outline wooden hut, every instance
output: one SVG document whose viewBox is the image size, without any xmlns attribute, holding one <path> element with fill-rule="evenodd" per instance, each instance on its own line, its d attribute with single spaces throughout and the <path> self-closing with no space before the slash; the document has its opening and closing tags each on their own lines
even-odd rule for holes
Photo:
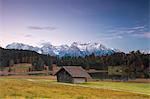
<svg viewBox="0 0 150 99">
<path fill-rule="evenodd" d="M 86 82 L 90 79 L 91 79 L 90 75 L 81 67 L 77 66 L 64 66 L 56 73 L 57 77 L 57 81 L 59 82 L 70 83 L 82 83 Z"/>
<path fill-rule="evenodd" d="M 88 74 L 94 79 L 99 79 L 103 80 L 104 79 L 108 79 L 108 71 L 106 70 L 100 70 L 90 69 L 86 71 L 88 72 Z"/>
</svg>

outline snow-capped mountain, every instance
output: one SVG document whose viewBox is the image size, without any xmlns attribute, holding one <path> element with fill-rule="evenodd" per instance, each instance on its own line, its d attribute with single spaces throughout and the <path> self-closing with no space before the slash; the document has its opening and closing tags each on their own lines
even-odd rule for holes
<svg viewBox="0 0 150 99">
<path fill-rule="evenodd" d="M 55 53 L 54 54 L 55 47 L 49 43 L 47 43 L 43 44 L 44 45 L 40 48 L 42 53 L 42 54 L 46 54 L 53 55 L 54 57 Z"/>
<path fill-rule="evenodd" d="M 35 51 L 41 54 L 48 54 L 54 56 L 58 55 L 58 56 L 62 57 L 63 56 L 82 56 L 89 55 L 93 53 L 96 55 L 100 55 L 98 56 L 109 54 L 109 55 L 115 53 L 115 52 L 119 52 L 119 50 L 107 48 L 103 45 L 99 43 L 85 43 L 73 42 L 70 46 L 66 45 L 55 46 L 49 43 L 44 43 L 43 42 L 42 47 L 34 47 L 26 44 L 18 43 L 13 43 L 6 46 L 7 49 L 17 49 L 28 50 Z"/>
<path fill-rule="evenodd" d="M 40 50 L 40 48 L 31 46 L 26 44 L 18 43 L 13 43 L 6 46 L 7 49 L 17 49 L 28 50 L 35 51 L 39 53 L 40 53 L 41 48 Z"/>
</svg>

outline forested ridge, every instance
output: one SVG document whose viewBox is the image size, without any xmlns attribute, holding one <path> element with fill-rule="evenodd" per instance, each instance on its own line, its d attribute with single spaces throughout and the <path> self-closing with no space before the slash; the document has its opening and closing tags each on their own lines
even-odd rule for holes
<svg viewBox="0 0 150 99">
<path fill-rule="evenodd" d="M 44 65 L 51 66 L 52 62 L 52 59 L 55 59 L 55 57 L 49 55 L 45 55 L 39 54 L 38 53 L 34 51 L 22 50 L 10 49 L 6 49 L 0 48 L 0 66 L 1 70 L 6 67 L 13 66 L 14 64 L 23 63 L 30 63 L 34 65 L 36 62 L 35 70 L 42 70 Z"/>
<path fill-rule="evenodd" d="M 29 63 L 33 64 L 34 70 L 42 70 L 44 69 L 44 65 L 51 67 L 52 64 L 56 64 L 59 66 L 81 66 L 86 69 L 92 69 L 103 70 L 107 70 L 107 67 L 110 66 L 124 66 L 128 67 L 130 71 L 134 72 L 134 74 L 140 76 L 148 78 L 149 77 L 150 63 L 150 54 L 146 54 L 142 53 L 139 51 L 133 51 L 127 54 L 122 52 L 118 53 L 115 53 L 111 55 L 100 56 L 96 56 L 93 54 L 83 57 L 73 57 L 69 56 L 61 57 L 56 56 L 56 57 L 53 56 L 40 54 L 36 52 L 32 51 L 24 50 L 6 49 L 0 48 L 0 69 L 3 70 L 3 68 L 11 66 L 13 66 L 13 64 L 24 63 Z"/>
</svg>

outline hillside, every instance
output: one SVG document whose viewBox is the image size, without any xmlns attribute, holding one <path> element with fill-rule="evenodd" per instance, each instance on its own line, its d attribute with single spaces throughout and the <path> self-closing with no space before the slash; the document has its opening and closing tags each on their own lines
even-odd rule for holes
<svg viewBox="0 0 150 99">
<path fill-rule="evenodd" d="M 18 73 L 21 73 L 28 72 L 30 71 L 28 70 L 32 68 L 32 64 L 26 63 L 21 63 L 17 64 L 14 64 L 14 65 L 10 67 L 7 67 L 3 70 L 6 71 Z"/>
<path fill-rule="evenodd" d="M 52 57 L 48 55 L 44 55 L 38 54 L 38 53 L 34 51 L 24 50 L 8 49 L 6 49 L 0 48 L 0 69 L 4 69 L 5 67 L 9 67 L 15 65 L 13 64 L 25 63 L 29 63 L 31 64 L 36 63 L 36 64 L 35 68 L 37 65 L 38 69 L 42 69 L 43 67 L 40 68 L 40 66 L 45 66 L 42 64 L 48 65 L 46 66 L 50 66 L 52 62 L 51 63 L 52 59 L 55 60 L 55 57 Z"/>
</svg>

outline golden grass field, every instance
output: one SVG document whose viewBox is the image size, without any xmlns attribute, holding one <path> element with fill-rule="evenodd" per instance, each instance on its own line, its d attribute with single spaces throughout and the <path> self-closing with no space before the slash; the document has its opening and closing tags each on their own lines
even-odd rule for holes
<svg viewBox="0 0 150 99">
<path fill-rule="evenodd" d="M 8 77 L 5 76 L 1 77 L 0 78 L 0 99 L 148 99 L 150 98 L 149 91 L 148 92 L 149 88 L 148 82 L 147 85 L 140 83 L 132 83 L 130 86 L 130 83 L 126 83 L 126 85 L 124 85 L 124 83 L 115 82 L 106 82 L 102 81 L 96 82 L 90 82 L 83 84 L 68 84 L 60 83 L 56 82 L 55 77 L 49 76 L 6 76 Z M 117 89 L 117 87 L 114 87 L 115 85 L 115 83 L 117 84 L 116 86 L 121 87 L 122 85 L 125 90 L 119 91 L 111 90 L 111 88 L 115 88 Z M 137 88 L 137 92 L 141 92 L 145 94 L 135 93 L 134 92 L 134 90 L 131 90 L 132 88 Z M 146 86 L 147 86 L 147 89 L 146 89 L 141 87 Z M 128 89 L 133 92 L 128 92 L 126 89 Z M 141 89 L 141 90 L 145 89 L 143 90 L 145 91 L 140 91 L 140 87 Z M 107 89 L 102 89 L 105 87 Z M 133 87 L 131 88 L 128 87 Z"/>
</svg>

